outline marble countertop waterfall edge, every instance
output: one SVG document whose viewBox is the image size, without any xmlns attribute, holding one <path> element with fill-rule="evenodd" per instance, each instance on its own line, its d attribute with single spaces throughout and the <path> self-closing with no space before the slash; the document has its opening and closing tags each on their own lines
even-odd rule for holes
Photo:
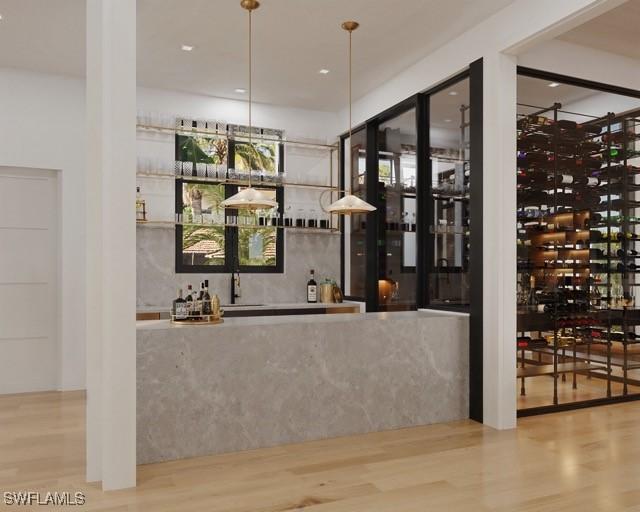
<svg viewBox="0 0 640 512">
<path fill-rule="evenodd" d="M 137 322 L 137 463 L 141 464 L 250 449 L 464 419 L 468 417 L 468 318 L 415 311 L 409 312 L 231 318 L 217 326 L 175 326 L 164 320 Z"/>
</svg>

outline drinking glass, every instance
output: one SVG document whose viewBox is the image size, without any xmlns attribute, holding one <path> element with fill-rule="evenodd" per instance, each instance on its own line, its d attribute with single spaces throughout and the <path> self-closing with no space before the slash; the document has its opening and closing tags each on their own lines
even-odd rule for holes
<svg viewBox="0 0 640 512">
<path fill-rule="evenodd" d="M 304 210 L 303 208 L 299 208 L 297 211 L 296 222 L 296 227 L 302 228 L 306 227 L 306 220 Z"/>
<path fill-rule="evenodd" d="M 311 209 L 309 213 L 308 223 L 307 223 L 309 228 L 316 228 L 318 227 L 318 223 L 315 209 Z"/>
</svg>

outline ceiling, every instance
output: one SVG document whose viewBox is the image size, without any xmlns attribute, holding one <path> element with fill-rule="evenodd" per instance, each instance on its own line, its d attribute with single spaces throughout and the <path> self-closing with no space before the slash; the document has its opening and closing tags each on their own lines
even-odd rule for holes
<svg viewBox="0 0 640 512">
<path fill-rule="evenodd" d="M 630 0 L 616 8 L 611 10 L 568 32 L 559 37 L 559 39 L 569 42 L 640 60 L 640 0 Z"/>
<path fill-rule="evenodd" d="M 344 107 L 347 101 L 347 34 L 340 29 L 341 21 L 355 18 L 362 25 L 354 34 L 353 49 L 354 99 L 366 94 L 424 56 L 512 2 L 507 0 L 292 0 L 264 0 L 254 16 L 254 99 L 259 102 L 331 111 Z M 247 96 L 236 92 L 235 88 L 247 88 L 247 14 L 239 6 L 239 0 L 138 0 L 138 84 L 145 86 L 240 99 Z M 85 0 L 0 0 L 0 65 L 77 76 L 84 76 L 85 42 Z M 182 44 L 195 46 L 192 52 L 181 51 Z M 321 67 L 331 70 L 327 75 L 318 74 Z"/>
<path fill-rule="evenodd" d="M 517 91 L 518 113 L 529 114 L 536 110 L 552 106 L 556 102 L 560 103 L 563 107 L 567 108 L 573 103 L 578 101 L 600 93 L 591 89 L 565 84 L 561 84 L 556 87 L 549 87 L 550 81 L 519 75 L 517 81 Z M 607 114 L 605 112 L 583 112 L 587 114 L 598 116 Z M 522 105 L 529 105 L 532 107 L 526 107 Z"/>
</svg>

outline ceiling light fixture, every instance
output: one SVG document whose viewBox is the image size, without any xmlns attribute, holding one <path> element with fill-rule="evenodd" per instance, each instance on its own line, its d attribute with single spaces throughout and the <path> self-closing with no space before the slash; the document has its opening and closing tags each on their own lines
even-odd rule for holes
<svg viewBox="0 0 640 512">
<path fill-rule="evenodd" d="M 451 123 L 452 121 L 453 120 L 448 118 L 443 120 L 445 121 L 443 122 L 447 123 Z"/>
<path fill-rule="evenodd" d="M 552 82 L 548 84 L 548 87 L 554 88 L 560 86 L 561 84 L 556 82 Z"/>
<path fill-rule="evenodd" d="M 183 45 L 182 44 L 181 49 L 186 52 L 191 52 L 194 48 L 194 46 L 188 45 Z"/>
<path fill-rule="evenodd" d="M 235 91 L 237 93 L 243 94 L 246 93 L 246 89 L 242 88 L 236 88 Z"/>
<path fill-rule="evenodd" d="M 248 187 L 243 189 L 220 203 L 225 208 L 244 210 L 254 210 L 278 208 L 278 203 L 268 197 L 262 192 L 252 187 L 251 182 L 252 166 L 250 157 L 249 162 L 249 179 Z M 242 8 L 248 11 L 249 51 L 249 78 L 248 85 L 249 99 L 248 103 L 249 109 L 249 125 L 248 144 L 250 151 L 254 150 L 252 142 L 252 133 L 253 129 L 252 124 L 252 12 L 260 6 L 259 0 L 241 0 L 240 4 Z"/>
<path fill-rule="evenodd" d="M 328 74 L 330 71 L 329 69 L 323 68 L 319 70 L 318 73 L 324 75 Z"/>
<path fill-rule="evenodd" d="M 458 94 L 458 92 L 456 91 L 450 91 L 449 94 L 451 96 L 457 96 Z"/>
<path fill-rule="evenodd" d="M 368 213 L 376 210 L 376 207 L 353 195 L 349 191 L 346 195 L 331 204 L 327 209 L 328 212 L 344 215 L 349 215 L 355 213 Z M 340 26 L 349 33 L 349 64 L 348 85 L 349 107 L 349 154 L 352 163 L 353 161 L 352 134 L 352 34 L 360 25 L 354 21 L 346 21 Z M 356 157 L 356 163 L 360 160 Z"/>
</svg>

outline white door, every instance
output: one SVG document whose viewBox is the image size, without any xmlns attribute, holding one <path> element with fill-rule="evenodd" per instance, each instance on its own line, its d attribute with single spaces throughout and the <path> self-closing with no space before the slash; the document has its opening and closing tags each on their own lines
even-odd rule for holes
<svg viewBox="0 0 640 512">
<path fill-rule="evenodd" d="M 59 389 L 60 368 L 58 324 L 60 295 L 58 286 L 59 252 L 58 200 L 57 173 L 50 171 L 0 167 L 0 394 Z"/>
</svg>

